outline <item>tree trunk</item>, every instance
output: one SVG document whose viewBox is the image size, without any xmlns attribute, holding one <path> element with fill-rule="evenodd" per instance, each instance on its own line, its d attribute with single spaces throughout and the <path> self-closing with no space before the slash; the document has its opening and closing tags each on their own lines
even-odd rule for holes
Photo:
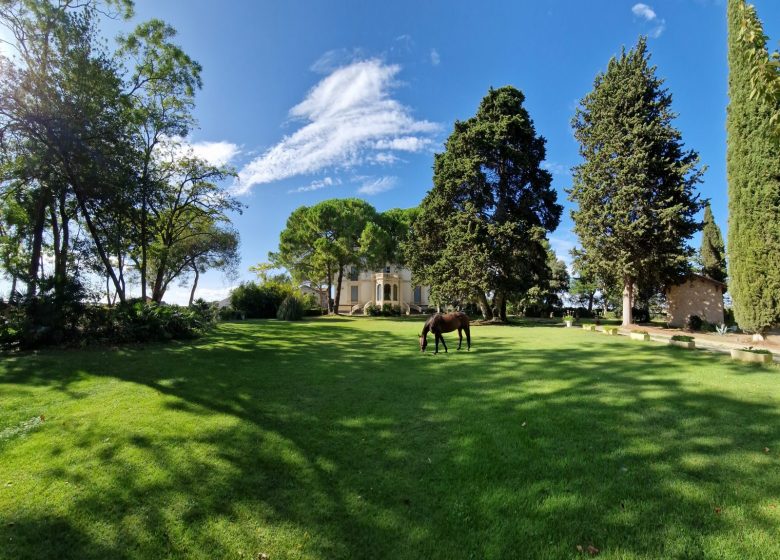
<svg viewBox="0 0 780 560">
<path fill-rule="evenodd" d="M 336 293 L 335 298 L 334 313 L 339 314 L 340 299 L 344 267 L 340 266 L 339 268 L 337 282 Z"/>
<path fill-rule="evenodd" d="M 28 277 L 27 296 L 32 297 L 36 295 L 43 238 L 43 231 L 45 223 L 46 202 L 44 193 L 40 193 L 39 198 L 36 203 L 33 226 L 34 227 L 32 249 L 28 271 Z"/>
<path fill-rule="evenodd" d="M 197 267 L 198 266 L 193 266 L 193 269 L 195 273 L 195 277 L 192 288 L 189 300 L 189 306 L 192 306 L 193 304 L 195 292 L 198 284 L 199 276 L 199 271 Z"/>
<path fill-rule="evenodd" d="M 595 295 L 595 292 L 591 292 L 589 293 L 588 304 L 588 313 L 592 313 Z"/>
<path fill-rule="evenodd" d="M 486 296 L 484 292 L 480 291 L 478 294 L 478 300 L 479 304 L 483 317 L 484 321 L 489 321 L 493 319 L 493 313 Z"/>
<path fill-rule="evenodd" d="M 333 314 L 332 297 L 332 286 L 333 274 L 332 269 L 330 263 L 327 266 L 327 300 L 326 304 L 327 308 L 327 314 Z"/>
<path fill-rule="evenodd" d="M 633 322 L 632 310 L 634 297 L 633 291 L 634 291 L 634 279 L 627 276 L 624 279 L 623 302 L 623 308 L 622 315 L 623 319 L 622 326 L 629 327 Z"/>
<path fill-rule="evenodd" d="M 506 321 L 506 300 L 504 292 L 496 292 L 494 297 L 493 306 L 495 310 L 495 314 L 492 320 L 501 321 Z"/>
<path fill-rule="evenodd" d="M 147 225 L 147 203 L 145 190 L 145 186 L 143 192 L 141 223 L 141 263 L 139 273 L 140 273 L 141 287 L 141 298 L 144 303 L 147 297 Z"/>
<path fill-rule="evenodd" d="M 112 281 L 116 289 L 120 302 L 125 303 L 125 294 L 114 271 L 104 247 L 101 241 L 97 230 L 87 210 L 85 201 L 78 191 L 74 189 L 76 195 L 76 199 L 88 230 L 89 231 L 96 249 L 109 277 Z"/>
<path fill-rule="evenodd" d="M 15 295 L 16 291 L 17 281 L 18 278 L 16 274 L 13 274 L 12 276 L 11 291 L 9 297 L 9 301 L 15 301 L 16 299 Z"/>
</svg>

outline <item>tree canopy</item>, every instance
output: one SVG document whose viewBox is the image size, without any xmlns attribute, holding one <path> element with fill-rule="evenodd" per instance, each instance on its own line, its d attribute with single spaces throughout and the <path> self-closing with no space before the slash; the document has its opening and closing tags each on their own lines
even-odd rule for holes
<svg viewBox="0 0 780 560">
<path fill-rule="evenodd" d="M 574 255 L 579 269 L 588 271 L 590 275 L 624 287 L 623 324 L 631 324 L 636 283 L 656 284 L 670 281 L 686 272 L 693 252 L 687 242 L 701 227 L 695 216 L 703 206 L 694 190 L 702 175 L 697 152 L 684 149 L 680 132 L 673 125 L 672 97 L 650 63 L 646 40 L 642 37 L 635 47 L 610 60 L 606 71 L 597 75 L 593 90 L 581 100 L 572 123 L 583 161 L 573 169 L 573 183 L 568 196 L 577 206 L 572 215 L 574 227 L 583 248 Z"/>
<path fill-rule="evenodd" d="M 727 277 L 725 248 L 720 229 L 715 222 L 709 202 L 705 207 L 699 258 L 703 274 L 721 282 L 725 282 Z"/>
<path fill-rule="evenodd" d="M 780 321 L 780 161 L 777 137 L 771 121 L 777 107 L 765 95 L 754 95 L 751 79 L 755 63 L 755 53 L 750 45 L 741 40 L 742 26 L 745 17 L 749 19 L 751 28 L 755 29 L 765 53 L 765 38 L 755 10 L 747 10 L 742 0 L 728 0 L 728 19 L 729 103 L 727 115 L 727 172 L 729 195 L 729 220 L 728 239 L 729 261 L 729 290 L 733 301 L 736 321 L 746 331 L 761 334 Z"/>
<path fill-rule="evenodd" d="M 545 158 L 545 139 L 537 134 L 532 120 L 524 107 L 524 95 L 512 85 L 490 90 L 482 100 L 475 116 L 465 121 L 457 121 L 445 145 L 445 151 L 435 155 L 433 186 L 424 198 L 406 249 L 407 258 L 417 283 L 431 285 L 431 298 L 439 302 L 477 300 L 486 319 L 493 318 L 492 306 L 498 310 L 500 318 L 506 319 L 506 302 L 508 297 L 525 292 L 547 266 L 546 233 L 558 227 L 561 211 L 556 192 L 551 185 L 551 174 L 540 166 Z"/>
</svg>

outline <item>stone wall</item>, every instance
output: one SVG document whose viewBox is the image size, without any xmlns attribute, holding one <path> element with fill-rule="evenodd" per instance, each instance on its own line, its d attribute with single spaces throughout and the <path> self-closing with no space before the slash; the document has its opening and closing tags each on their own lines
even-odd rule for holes
<svg viewBox="0 0 780 560">
<path fill-rule="evenodd" d="M 668 314 L 667 320 L 670 325 L 676 327 L 684 327 L 686 318 L 690 315 L 695 315 L 712 324 L 720 324 L 724 322 L 723 299 L 723 293 L 721 285 L 699 278 L 694 278 L 679 285 L 673 286 L 667 290 Z"/>
</svg>

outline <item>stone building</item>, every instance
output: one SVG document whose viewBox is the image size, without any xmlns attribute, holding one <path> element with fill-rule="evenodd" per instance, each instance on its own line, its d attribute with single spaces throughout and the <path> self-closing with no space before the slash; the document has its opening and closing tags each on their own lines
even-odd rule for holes
<svg viewBox="0 0 780 560">
<path fill-rule="evenodd" d="M 667 314 L 667 320 L 670 326 L 677 327 L 685 327 L 686 317 L 695 315 L 707 322 L 718 325 L 724 322 L 723 295 L 726 289 L 726 285 L 709 277 L 698 274 L 691 274 L 682 282 L 667 288 L 666 295 L 668 307 Z"/>
</svg>

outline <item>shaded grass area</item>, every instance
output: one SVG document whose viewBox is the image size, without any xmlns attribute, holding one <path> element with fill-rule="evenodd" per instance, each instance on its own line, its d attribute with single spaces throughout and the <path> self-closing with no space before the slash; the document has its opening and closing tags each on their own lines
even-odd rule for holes
<svg viewBox="0 0 780 560">
<path fill-rule="evenodd" d="M 538 325 L 474 327 L 472 351 L 422 356 L 417 349 L 418 322 L 321 317 L 300 324 L 266 321 L 222 324 L 214 334 L 192 343 L 118 350 L 52 351 L 2 358 L 0 365 L 0 431 L 9 435 L 0 439 L 0 558 L 255 558 L 262 552 L 272 558 L 578 558 L 577 545 L 598 547 L 601 558 L 780 558 L 780 449 L 779 368 L 733 364 L 725 358 L 582 331 Z"/>
</svg>

